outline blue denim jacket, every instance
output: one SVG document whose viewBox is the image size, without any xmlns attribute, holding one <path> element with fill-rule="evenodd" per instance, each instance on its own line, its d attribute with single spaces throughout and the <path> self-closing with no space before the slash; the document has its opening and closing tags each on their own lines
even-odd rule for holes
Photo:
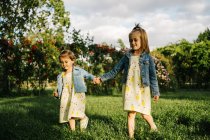
<svg viewBox="0 0 210 140">
<path fill-rule="evenodd" d="M 86 79 L 93 80 L 94 78 L 94 76 L 83 69 L 79 67 L 74 67 L 73 70 L 73 80 L 74 88 L 76 93 L 82 93 L 87 92 L 87 88 L 85 83 L 84 78 Z M 58 75 L 57 78 L 57 91 L 60 98 L 62 93 L 63 87 L 63 80 L 62 73 Z"/>
<path fill-rule="evenodd" d="M 142 80 L 143 86 L 150 86 L 152 93 L 154 96 L 157 95 L 159 96 L 160 95 L 158 83 L 157 79 L 155 66 L 154 61 L 150 55 L 148 53 L 144 52 L 140 55 L 139 64 L 140 68 L 140 72 Z M 104 81 L 108 80 L 109 79 L 114 78 L 120 71 L 124 70 L 123 72 L 122 83 L 126 84 L 128 72 L 130 66 L 129 61 L 132 54 L 130 53 L 132 52 L 127 52 L 121 59 L 114 67 L 112 70 L 105 74 L 101 76 L 101 80 Z"/>
</svg>

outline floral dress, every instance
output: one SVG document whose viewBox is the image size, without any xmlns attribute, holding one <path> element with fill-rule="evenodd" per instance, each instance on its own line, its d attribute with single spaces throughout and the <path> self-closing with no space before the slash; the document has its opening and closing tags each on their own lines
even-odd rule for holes
<svg viewBox="0 0 210 140">
<path fill-rule="evenodd" d="M 151 111 L 151 97 L 150 90 L 149 86 L 145 87 L 144 88 L 141 82 L 140 70 L 139 63 L 139 56 L 131 56 L 130 61 L 130 67 L 128 73 L 127 81 L 125 85 L 123 85 L 124 101 L 124 110 L 127 111 L 133 111 L 148 115 L 150 115 Z"/>
<path fill-rule="evenodd" d="M 75 93 L 74 90 L 74 86 L 72 82 L 72 73 L 69 73 L 65 75 L 62 72 L 63 84 L 64 85 L 61 97 L 60 106 L 60 111 L 59 122 L 61 123 L 68 122 L 70 118 L 74 117 L 78 118 L 82 118 L 85 117 L 85 93 Z"/>
</svg>

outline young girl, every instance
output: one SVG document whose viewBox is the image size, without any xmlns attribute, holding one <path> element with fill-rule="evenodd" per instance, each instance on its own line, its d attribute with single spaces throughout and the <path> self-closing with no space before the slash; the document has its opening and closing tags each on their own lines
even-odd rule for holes
<svg viewBox="0 0 210 140">
<path fill-rule="evenodd" d="M 140 113 L 142 117 L 146 120 L 150 127 L 152 131 L 157 131 L 157 128 L 155 124 L 151 115 L 151 100 L 150 89 L 153 94 L 155 102 L 158 100 L 160 95 L 159 90 L 155 66 L 154 62 L 152 58 L 149 54 L 149 49 L 147 35 L 144 29 L 137 24 L 129 34 L 129 39 L 131 50 L 126 53 L 110 72 L 106 73 L 102 76 L 98 78 L 96 83 L 99 83 L 115 77 L 120 71 L 124 70 L 123 78 L 122 80 L 123 84 L 124 106 L 124 110 L 128 112 L 128 129 L 129 137 L 132 138 L 134 137 L 135 120 L 136 112 Z"/>
<path fill-rule="evenodd" d="M 75 60 L 76 59 L 73 53 L 69 50 L 66 50 L 62 51 L 59 57 L 60 62 L 63 69 L 62 73 L 58 75 L 57 80 L 57 92 L 54 93 L 54 96 L 61 98 L 60 103 L 60 111 L 59 122 L 62 123 L 69 122 L 70 128 L 71 130 L 75 130 L 75 120 L 78 119 L 80 120 L 80 129 L 82 130 L 86 129 L 88 122 L 88 118 L 85 114 L 85 93 L 87 90 L 87 88 L 85 84 L 84 79 L 90 79 L 94 81 L 94 76 L 86 71 L 79 67 L 74 66 Z"/>
</svg>

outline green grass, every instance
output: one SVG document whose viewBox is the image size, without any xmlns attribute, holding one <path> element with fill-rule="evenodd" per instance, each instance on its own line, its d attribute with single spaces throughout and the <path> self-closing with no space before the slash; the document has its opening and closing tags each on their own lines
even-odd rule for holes
<svg viewBox="0 0 210 140">
<path fill-rule="evenodd" d="M 84 132 L 79 132 L 79 125 L 76 126 L 78 131 L 73 132 L 69 131 L 68 124 L 58 124 L 59 110 L 59 101 L 49 96 L 34 96 L 24 97 L 0 98 L 0 139 L 5 140 L 9 139 L 14 140 L 25 140 L 23 139 L 31 140 L 35 139 L 44 140 L 52 140 L 75 139 L 73 140 L 90 139 L 112 139 L 121 140 L 128 139 L 127 130 L 127 114 L 123 111 L 121 94 L 118 96 L 87 96 L 86 114 L 87 114 L 90 120 L 87 130 Z M 193 91 L 191 92 L 186 92 L 183 91 L 179 92 L 163 93 L 158 103 L 152 102 L 152 113 L 155 121 L 159 129 L 159 132 L 150 132 L 147 124 L 138 114 L 136 118 L 136 122 L 135 139 L 144 140 L 156 139 L 160 140 L 164 139 L 169 140 L 206 140 L 210 139 L 210 91 L 206 92 L 202 91 L 198 92 Z"/>
</svg>

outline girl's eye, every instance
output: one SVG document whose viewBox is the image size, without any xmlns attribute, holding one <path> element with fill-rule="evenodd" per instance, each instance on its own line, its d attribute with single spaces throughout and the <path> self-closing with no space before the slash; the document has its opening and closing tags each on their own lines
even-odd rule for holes
<svg viewBox="0 0 210 140">
<path fill-rule="evenodd" d="M 132 39 L 130 40 L 128 41 L 131 42 L 136 41 Z"/>
</svg>

